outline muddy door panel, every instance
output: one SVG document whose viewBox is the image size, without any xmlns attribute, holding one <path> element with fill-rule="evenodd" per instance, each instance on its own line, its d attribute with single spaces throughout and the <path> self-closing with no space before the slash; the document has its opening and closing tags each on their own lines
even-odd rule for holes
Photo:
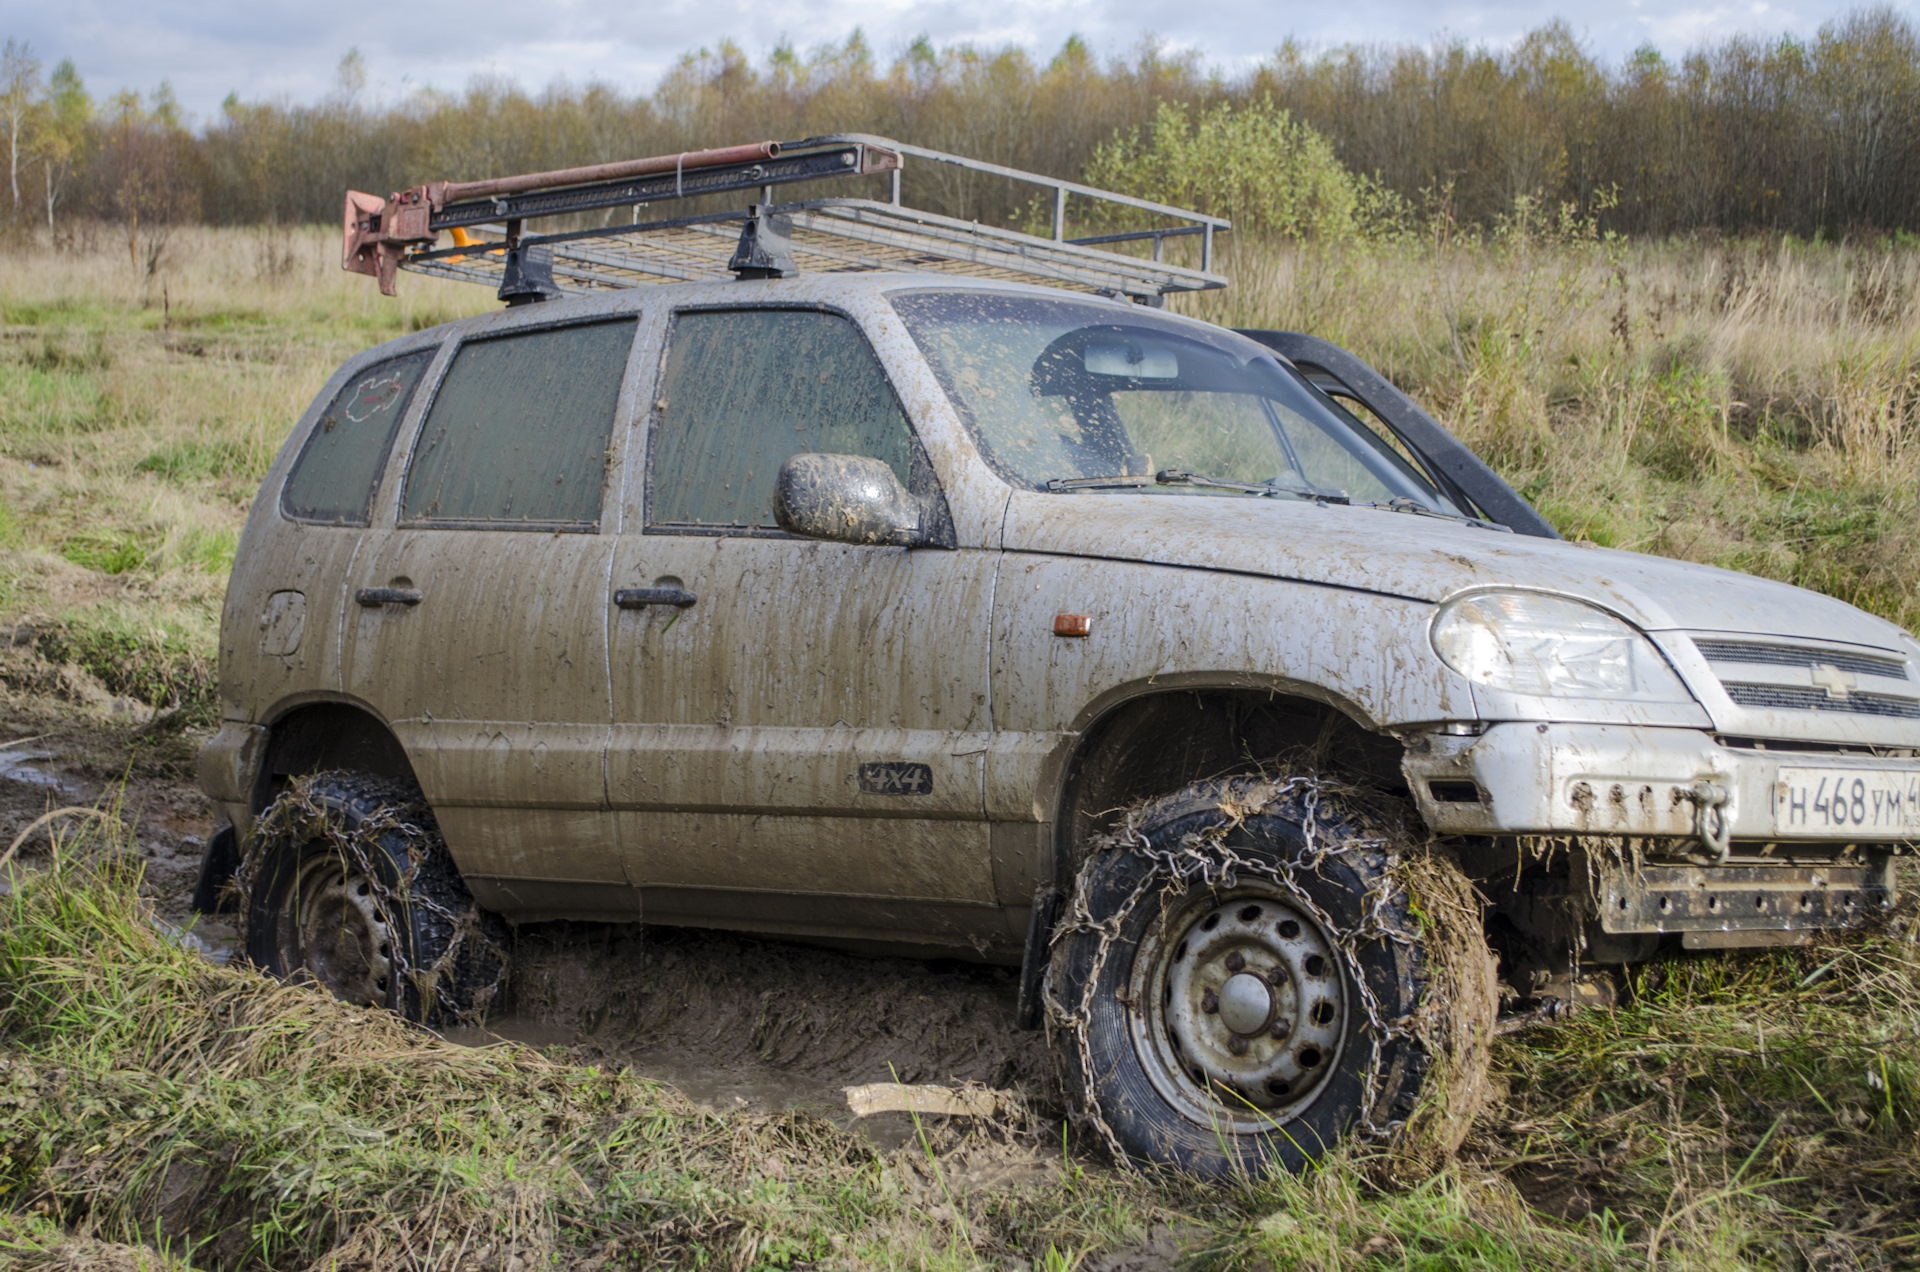
<svg viewBox="0 0 1920 1272">
<path fill-rule="evenodd" d="M 676 314 L 650 429 L 644 532 L 621 536 L 609 604 L 614 708 L 607 782 L 629 871 L 641 885 L 649 919 L 980 951 L 1007 935 L 995 894 L 982 797 L 988 736 L 987 627 L 995 552 L 855 545 L 781 534 L 770 510 L 775 473 L 791 454 L 858 455 L 885 461 L 918 498 L 940 497 L 904 415 L 858 326 L 838 314 L 798 309 Z"/>
<path fill-rule="evenodd" d="M 356 563 L 345 689 L 383 713 L 405 746 L 462 873 L 482 903 L 513 918 L 638 916 L 638 899 L 619 860 L 605 803 L 603 764 L 610 716 L 605 601 L 615 536 L 599 532 L 609 472 L 618 471 L 615 424 L 636 324 L 625 319 L 516 331 L 465 342 L 455 354 L 414 444 L 397 515 L 400 527 L 384 535 Z"/>
<path fill-rule="evenodd" d="M 660 921 L 725 922 L 807 934 L 914 937 L 960 945 L 996 921 L 981 798 L 988 733 L 983 638 L 991 564 L 989 554 L 862 547 L 795 540 L 645 536 L 626 537 L 619 548 L 615 578 L 642 586 L 683 589 L 698 598 L 690 606 L 613 607 L 614 717 L 607 779 L 630 869 L 645 887 L 648 916 Z"/>
<path fill-rule="evenodd" d="M 605 825 L 602 757 L 609 719 L 602 602 L 612 546 L 611 537 L 433 530 L 394 531 L 364 558 L 349 616 L 348 693 L 378 706 L 399 736 L 469 884 L 491 906 L 510 914 L 612 910 L 631 915 L 634 903 Z M 365 597 L 383 588 L 393 599 Z"/>
</svg>

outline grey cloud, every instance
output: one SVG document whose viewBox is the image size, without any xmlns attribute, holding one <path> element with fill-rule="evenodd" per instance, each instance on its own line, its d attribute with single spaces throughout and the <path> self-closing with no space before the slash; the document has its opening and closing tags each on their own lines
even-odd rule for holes
<svg viewBox="0 0 1920 1272">
<path fill-rule="evenodd" d="M 1468 3 L 1362 0 L 1336 5 L 1278 5 L 1257 0 L 1218 0 L 1205 6 L 1156 0 L 1068 0 L 1046 5 L 944 0 L 792 0 L 776 7 L 739 0 L 673 0 L 648 6 L 566 2 L 533 7 L 520 0 L 413 0 L 397 25 L 394 13 L 282 0 L 71 0 L 16 13 L 3 34 L 29 40 L 47 62 L 70 55 L 100 96 L 126 85 L 145 91 L 169 78 L 186 107 L 205 118 L 232 89 L 245 98 L 312 99 L 330 90 L 338 57 L 354 45 L 366 56 L 374 91 L 387 96 L 424 84 L 457 91 L 475 74 L 501 75 L 536 89 L 556 78 L 603 81 L 644 92 L 686 51 L 731 38 L 757 59 L 783 39 L 803 49 L 842 41 L 858 25 L 884 60 L 923 32 L 942 44 L 965 40 L 994 47 L 1013 39 L 1044 58 L 1077 32 L 1104 55 L 1125 54 L 1148 32 L 1231 72 L 1243 69 L 1293 35 L 1313 46 L 1429 40 L 1441 34 L 1500 45 L 1537 26 L 1556 12 L 1519 0 Z M 1739 32 L 1770 36 L 1789 31 L 1804 36 L 1855 6 L 1838 0 L 1670 4 L 1629 0 L 1557 9 L 1596 53 L 1617 59 L 1649 39 L 1671 54 Z M 1912 17 L 1916 0 L 1895 6 Z"/>
</svg>

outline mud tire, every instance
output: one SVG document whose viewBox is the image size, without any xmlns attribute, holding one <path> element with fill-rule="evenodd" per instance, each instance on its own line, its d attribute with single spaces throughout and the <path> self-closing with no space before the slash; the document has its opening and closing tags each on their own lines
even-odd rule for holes
<svg viewBox="0 0 1920 1272">
<path fill-rule="evenodd" d="M 1319 783 L 1248 779 L 1196 784 L 1126 814 L 1122 829 L 1088 859 L 1048 969 L 1047 1005 L 1076 1116 L 1096 1126 L 1123 1159 L 1218 1179 L 1301 1171 L 1356 1129 L 1392 1146 L 1399 1177 L 1428 1168 L 1457 1149 L 1482 1098 L 1497 999 L 1474 892 L 1456 867 L 1418 849 L 1412 836 L 1360 814 L 1352 795 Z M 1296 1045 L 1302 1052 L 1339 1038 L 1310 1095 L 1289 1102 L 1268 1093 L 1303 1085 L 1301 1070 L 1265 1070 L 1274 1086 L 1216 1087 L 1210 1070 L 1191 1067 L 1210 1053 L 1197 1028 L 1224 1029 L 1189 1010 L 1185 1032 L 1174 1021 L 1175 985 L 1197 985 L 1198 970 L 1182 971 L 1254 909 L 1265 910 L 1260 922 L 1244 924 L 1247 965 L 1271 963 L 1267 981 L 1280 985 L 1283 959 L 1260 946 L 1256 930 L 1279 931 L 1276 919 L 1317 928 L 1346 954 L 1327 955 L 1343 1007 L 1314 1041 L 1295 1034 L 1269 1047 L 1266 1033 L 1251 1034 L 1254 1061 Z M 1272 993 L 1273 1013 L 1316 1010 L 1322 982 L 1297 981 Z M 1169 1099 L 1169 1083 L 1182 1065 L 1188 1087 Z M 1202 940 L 1198 926 L 1219 915 L 1228 921 Z M 1254 1110 L 1245 1092 L 1261 1094 L 1273 1107 Z M 1356 965 L 1369 996 L 1352 983 Z M 1164 992 L 1164 1008 L 1147 1005 Z"/>
<path fill-rule="evenodd" d="M 454 867 L 431 811 L 416 784 L 348 771 L 330 771 L 297 781 L 259 817 L 239 874 L 243 950 L 254 965 L 282 980 L 318 984 L 344 1001 L 392 1010 L 406 1019 L 429 1026 L 476 1023 L 502 1004 L 508 942 L 504 921 L 477 905 Z"/>
</svg>

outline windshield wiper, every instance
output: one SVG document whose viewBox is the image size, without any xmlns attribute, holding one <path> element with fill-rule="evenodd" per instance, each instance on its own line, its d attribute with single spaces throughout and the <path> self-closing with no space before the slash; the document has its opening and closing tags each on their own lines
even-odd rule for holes
<svg viewBox="0 0 1920 1272">
<path fill-rule="evenodd" d="M 1268 497 L 1285 495 L 1343 504 L 1350 502 L 1346 492 L 1303 487 L 1291 487 L 1272 482 L 1256 484 L 1221 480 L 1179 469 L 1166 469 L 1152 475 L 1125 475 L 1073 478 L 1052 478 L 1047 481 L 1046 488 L 1051 491 L 1087 489 L 1145 488 L 1150 485 L 1187 486 L 1229 490 Z"/>
<path fill-rule="evenodd" d="M 1508 533 L 1513 533 L 1511 527 L 1479 518 L 1446 512 L 1432 508 L 1412 498 L 1403 496 L 1394 498 L 1385 503 L 1363 503 L 1355 506 L 1369 507 L 1390 511 L 1453 521 L 1473 527 Z"/>
</svg>

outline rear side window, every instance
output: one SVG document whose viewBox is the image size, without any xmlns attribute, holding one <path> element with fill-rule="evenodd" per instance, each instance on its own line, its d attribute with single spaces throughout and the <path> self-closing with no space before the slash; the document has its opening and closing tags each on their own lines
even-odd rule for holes
<svg viewBox="0 0 1920 1272">
<path fill-rule="evenodd" d="M 910 426 L 871 348 L 855 324 L 840 315 L 816 311 L 744 310 L 678 314 L 666 362 L 652 456 L 648 522 L 655 526 L 752 530 L 775 529 L 771 500 L 779 467 L 791 455 L 810 452 L 864 456 L 884 460 L 904 485 L 910 484 L 913 444 Z"/>
<path fill-rule="evenodd" d="M 375 364 L 352 379 L 334 396 L 309 436 L 282 490 L 281 510 L 292 519 L 328 524 L 368 526 L 373 497 L 398 427 L 417 384 L 426 371 L 436 351 L 429 349 Z"/>
<path fill-rule="evenodd" d="M 412 456 L 403 501 L 402 524 L 468 528 L 595 529 L 599 521 L 611 430 L 637 319 L 628 319 L 547 329 L 467 342 L 458 351 L 433 402 Z"/>
</svg>

